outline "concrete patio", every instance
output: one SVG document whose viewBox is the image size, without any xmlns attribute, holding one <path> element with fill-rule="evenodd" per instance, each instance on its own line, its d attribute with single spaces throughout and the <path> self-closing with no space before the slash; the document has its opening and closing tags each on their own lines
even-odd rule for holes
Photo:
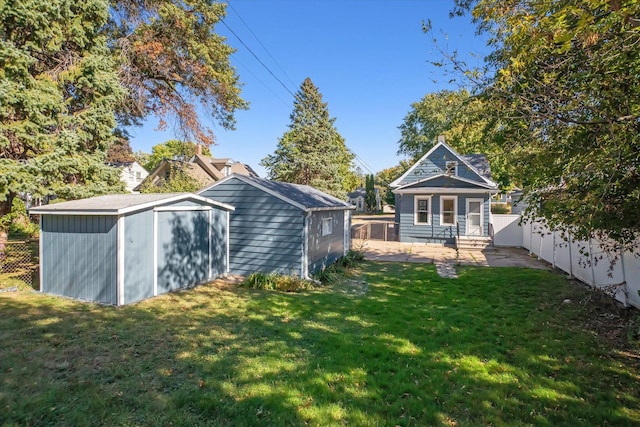
<svg viewBox="0 0 640 427">
<path fill-rule="evenodd" d="M 469 265 L 499 267 L 524 267 L 540 269 L 551 269 L 548 264 L 534 256 L 530 256 L 528 251 L 522 248 L 500 247 L 484 251 L 474 250 L 458 250 L 451 247 L 420 243 L 405 243 L 390 241 L 366 240 L 352 239 L 352 249 L 363 252 L 367 260 L 428 263 L 438 264 Z"/>
</svg>

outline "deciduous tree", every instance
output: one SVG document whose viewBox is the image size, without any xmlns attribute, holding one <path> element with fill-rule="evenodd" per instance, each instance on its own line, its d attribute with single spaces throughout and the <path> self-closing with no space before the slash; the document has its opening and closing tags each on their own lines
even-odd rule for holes
<svg viewBox="0 0 640 427">
<path fill-rule="evenodd" d="M 398 153 L 408 155 L 413 161 L 417 160 L 434 146 L 439 135 L 444 135 L 447 143 L 461 154 L 481 153 L 486 155 L 490 163 L 493 177 L 503 188 L 507 189 L 514 184 L 511 156 L 512 153 L 503 151 L 501 142 L 504 138 L 505 121 L 493 114 L 491 102 L 482 96 L 472 96 L 466 88 L 454 91 L 446 90 L 427 94 L 419 101 L 412 104 L 411 109 L 400 126 L 401 134 Z"/>
<path fill-rule="evenodd" d="M 346 147 L 344 139 L 338 132 L 334 125 L 335 119 L 330 117 L 327 104 L 322 101 L 322 96 L 309 77 L 303 82 L 294 102 L 294 109 L 290 116 L 289 130 L 280 139 L 275 153 L 264 158 L 260 164 L 266 168 L 271 179 L 312 186 L 340 198 L 345 198 L 353 183 L 355 174 L 352 170 L 353 153 Z"/>
<path fill-rule="evenodd" d="M 166 159 L 170 160 L 187 161 L 196 153 L 196 144 L 192 142 L 172 139 L 152 147 L 152 151 L 143 166 L 147 171 L 152 172 L 159 165 L 162 160 Z M 211 156 L 211 152 L 207 146 L 201 147 L 202 155 Z"/>
<path fill-rule="evenodd" d="M 640 227 L 640 87 L 640 3 L 635 1 L 603 0 L 588 0 L 577 2 L 569 0 L 483 0 L 475 1 L 459 0 L 457 12 L 471 11 L 480 30 L 489 32 L 492 52 L 487 58 L 489 69 L 496 71 L 482 90 L 491 98 L 497 117 L 519 120 L 524 126 L 511 127 L 511 133 L 503 146 L 503 150 L 520 151 L 517 166 L 526 180 L 525 190 L 530 200 L 529 214 L 544 217 L 552 227 L 570 228 L 576 236 L 586 238 L 594 234 L 605 234 L 621 245 L 638 250 L 636 241 Z"/>
</svg>

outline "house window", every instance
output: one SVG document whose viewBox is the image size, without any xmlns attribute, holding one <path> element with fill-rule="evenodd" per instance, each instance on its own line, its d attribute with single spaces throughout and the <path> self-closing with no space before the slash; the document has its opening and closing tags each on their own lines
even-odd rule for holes
<svg viewBox="0 0 640 427">
<path fill-rule="evenodd" d="M 457 196 L 441 196 L 440 215 L 440 225 L 456 225 L 457 200 Z"/>
<path fill-rule="evenodd" d="M 132 182 L 134 181 L 134 173 L 130 168 L 129 173 L 129 181 Z"/>
<path fill-rule="evenodd" d="M 448 176 L 449 175 L 457 176 L 457 162 L 455 161 L 447 161 L 445 167 L 445 172 Z"/>
<path fill-rule="evenodd" d="M 426 197 L 422 196 L 416 196 L 414 200 L 414 224 L 430 224 L 431 200 L 431 196 Z"/>
<path fill-rule="evenodd" d="M 333 223 L 332 218 L 328 217 L 330 218 L 322 218 L 322 227 L 321 234 L 322 236 L 326 236 L 332 234 L 333 230 L 332 229 Z"/>
<path fill-rule="evenodd" d="M 139 182 L 142 180 L 141 172 L 139 171 L 137 171 L 136 174 L 136 181 Z"/>
</svg>

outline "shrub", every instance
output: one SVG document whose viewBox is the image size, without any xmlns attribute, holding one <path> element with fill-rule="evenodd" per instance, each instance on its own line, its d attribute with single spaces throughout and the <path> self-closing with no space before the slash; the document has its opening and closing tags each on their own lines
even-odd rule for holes
<svg viewBox="0 0 640 427">
<path fill-rule="evenodd" d="M 252 274 L 245 279 L 240 285 L 242 287 L 267 290 L 274 290 L 286 292 L 299 292 L 305 290 L 313 289 L 312 283 L 308 281 L 295 276 L 275 273 L 266 273 L 258 272 Z"/>
<path fill-rule="evenodd" d="M 491 206 L 491 212 L 494 214 L 507 214 L 511 213 L 511 208 L 508 204 L 504 203 L 492 203 Z"/>
<path fill-rule="evenodd" d="M 358 263 L 362 262 L 364 259 L 364 253 L 357 251 L 349 250 L 347 254 L 339 259 L 333 264 L 326 267 L 315 274 L 313 278 L 325 284 L 334 283 L 340 280 L 340 278 L 348 272 L 347 270 L 356 267 Z"/>
</svg>

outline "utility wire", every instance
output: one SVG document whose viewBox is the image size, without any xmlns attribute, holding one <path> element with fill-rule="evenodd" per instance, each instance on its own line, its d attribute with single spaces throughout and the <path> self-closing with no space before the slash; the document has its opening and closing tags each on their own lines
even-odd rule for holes
<svg viewBox="0 0 640 427">
<path fill-rule="evenodd" d="M 222 17 L 218 16 L 221 22 L 238 40 L 251 54 L 260 64 L 284 89 L 287 92 L 293 97 L 294 101 L 298 101 L 299 99 L 297 95 L 292 92 L 258 56 L 239 36 L 225 21 Z M 264 45 L 229 2 L 227 3 L 245 26 L 258 41 L 263 48 L 289 80 L 293 85 L 293 83 L 287 74 L 272 56 Z M 370 174 L 375 175 L 371 167 L 360 157 L 352 150 L 350 150 L 354 155 L 354 157 Z M 262 83 L 262 81 L 255 76 L 255 74 L 250 71 L 249 72 Z M 321 119 L 316 116 L 317 121 Z M 269 89 L 272 93 L 274 92 Z M 278 99 L 283 100 L 278 97 Z"/>
<path fill-rule="evenodd" d="M 248 24 L 244 20 L 231 4 L 231 1 L 227 0 L 227 4 L 253 36 L 268 55 L 292 85 L 295 86 L 295 84 L 286 72 L 262 42 L 260 38 L 256 35 Z"/>
<path fill-rule="evenodd" d="M 288 93 L 296 99 L 296 97 L 292 91 L 283 83 L 281 79 L 276 76 L 271 70 L 253 51 L 237 34 L 225 21 L 225 20 L 219 17 L 221 22 L 238 40 L 252 55 L 268 72 Z"/>
</svg>

